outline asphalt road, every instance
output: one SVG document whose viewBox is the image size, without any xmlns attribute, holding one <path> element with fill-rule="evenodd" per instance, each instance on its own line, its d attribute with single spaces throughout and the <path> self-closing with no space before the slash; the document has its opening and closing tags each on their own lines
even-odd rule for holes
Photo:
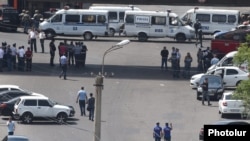
<svg viewBox="0 0 250 141">
<path fill-rule="evenodd" d="M 182 55 L 181 66 L 183 67 L 183 59 L 186 53 L 190 52 L 194 60 L 192 64 L 192 73 L 196 74 L 196 53 L 198 49 L 195 47 L 194 42 L 176 43 L 171 39 L 150 39 L 149 42 L 139 42 L 134 38 L 129 38 L 131 43 L 118 50 L 112 52 L 105 57 L 105 71 L 108 74 L 105 79 L 102 100 L 102 130 L 101 141 L 107 141 L 111 140 L 118 141 L 135 141 L 139 140 L 148 141 L 153 141 L 152 130 L 156 122 L 160 122 L 162 126 L 166 122 L 171 122 L 173 125 L 172 140 L 181 141 L 194 141 L 198 140 L 198 134 L 201 127 L 205 124 L 211 123 L 220 119 L 218 112 L 218 108 L 217 101 L 212 101 L 212 106 L 202 106 L 200 101 L 196 100 L 196 92 L 190 88 L 188 79 L 180 78 L 175 80 L 171 76 L 171 71 L 160 70 L 160 51 L 164 45 L 170 50 L 173 46 L 179 48 Z M 126 38 L 121 36 L 120 38 L 97 38 L 96 40 L 83 42 L 88 46 L 86 68 L 77 69 L 70 67 L 68 71 L 68 80 L 63 80 L 58 77 L 60 70 L 58 63 L 58 53 L 55 58 L 56 66 L 51 68 L 49 64 L 48 41 L 46 41 L 46 54 L 35 53 L 33 57 L 33 68 L 32 72 L 18 72 L 16 71 L 0 73 L 0 84 L 14 84 L 26 89 L 36 92 L 44 94 L 60 103 L 74 106 L 77 112 L 74 118 L 71 118 L 67 124 L 63 125 L 59 125 L 50 120 L 35 121 L 29 125 L 17 123 L 16 135 L 24 135 L 29 137 L 33 141 L 68 141 L 73 140 L 77 141 L 84 140 L 88 141 L 93 140 L 94 122 L 88 120 L 88 117 L 81 117 L 79 113 L 79 106 L 75 103 L 77 91 L 84 85 L 88 93 L 92 92 L 95 93 L 95 88 L 93 85 L 95 82 L 95 75 L 101 71 L 101 64 L 104 51 L 115 44 Z M 0 42 L 5 41 L 10 44 L 17 43 L 17 47 L 23 45 L 27 48 L 27 35 L 22 33 L 10 33 L 0 32 Z M 0 118 L 0 136 L 1 138 L 7 134 L 6 117 Z M 210 40 L 205 40 L 204 45 L 209 46 Z M 40 45 L 38 41 L 38 52 L 41 52 Z M 185 8 L 176 6 L 175 8 L 181 10 Z M 236 119 L 239 117 L 228 117 Z M 57 46 L 60 41 L 56 41 Z M 114 76 L 109 75 L 114 72 Z"/>
</svg>

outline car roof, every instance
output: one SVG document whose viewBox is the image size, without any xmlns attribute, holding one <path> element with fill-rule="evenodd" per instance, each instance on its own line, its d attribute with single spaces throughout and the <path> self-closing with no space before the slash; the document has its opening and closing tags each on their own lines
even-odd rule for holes
<svg viewBox="0 0 250 141">
<path fill-rule="evenodd" d="M 27 137 L 19 135 L 10 135 L 12 136 L 8 136 L 8 141 L 10 140 L 11 141 L 29 141 L 29 139 Z"/>
<path fill-rule="evenodd" d="M 249 122 L 241 120 L 218 120 L 220 121 L 216 121 L 216 122 L 212 124 L 217 125 L 226 125 L 230 123 L 238 122 L 241 123 L 245 123 L 250 124 Z"/>
<path fill-rule="evenodd" d="M 20 99 L 50 99 L 48 97 L 44 96 L 21 96 Z"/>
<path fill-rule="evenodd" d="M 17 85 L 10 85 L 6 84 L 8 85 L 0 85 L 0 88 L 21 88 Z"/>
</svg>

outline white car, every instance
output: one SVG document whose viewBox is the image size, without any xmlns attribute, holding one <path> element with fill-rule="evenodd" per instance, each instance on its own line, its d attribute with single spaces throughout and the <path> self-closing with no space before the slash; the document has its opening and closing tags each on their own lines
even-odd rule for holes
<svg viewBox="0 0 250 141">
<path fill-rule="evenodd" d="M 243 70 L 238 67 L 234 66 L 227 66 L 225 67 L 217 67 L 213 70 L 208 71 L 206 74 L 212 74 L 219 75 L 223 78 L 223 82 L 225 82 L 224 86 L 227 87 L 235 87 L 243 80 L 248 80 L 249 78 L 249 72 L 247 72 Z M 200 80 L 200 78 L 205 74 L 203 73 L 199 74 L 197 74 L 192 76 L 190 80 L 190 85 L 193 89 L 197 88 L 197 84 Z"/>
<path fill-rule="evenodd" d="M 25 90 L 16 85 L 0 85 L 0 92 L 8 90 L 10 91 L 13 90 L 24 91 L 28 91 L 26 90 Z"/>
<path fill-rule="evenodd" d="M 68 117 L 73 117 L 75 113 L 75 111 L 73 107 L 71 106 L 63 105 L 56 103 L 58 102 L 53 101 L 47 97 L 35 96 L 21 96 L 17 101 L 14 106 L 13 117 L 16 119 L 20 119 L 25 123 L 31 123 L 35 117 L 41 117 L 49 119 L 55 119 L 58 123 L 62 123 L 67 121 Z"/>
<path fill-rule="evenodd" d="M 233 93 L 234 92 L 224 92 L 222 96 L 218 103 L 219 107 L 219 115 L 220 113 L 222 118 L 225 117 L 226 114 L 242 114 L 244 112 L 245 108 L 243 106 L 243 101 L 241 100 L 232 99 Z"/>
</svg>

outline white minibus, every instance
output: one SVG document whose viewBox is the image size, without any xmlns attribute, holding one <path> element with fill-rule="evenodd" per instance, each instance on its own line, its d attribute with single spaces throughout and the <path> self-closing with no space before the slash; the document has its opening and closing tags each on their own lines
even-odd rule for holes
<svg viewBox="0 0 250 141">
<path fill-rule="evenodd" d="M 186 11 L 181 17 L 182 21 L 192 26 L 194 26 L 194 24 L 196 21 L 197 19 L 201 24 L 203 33 L 208 35 L 212 35 L 218 32 L 225 31 L 229 31 L 233 28 L 234 28 L 239 24 L 240 16 L 240 12 L 239 10 L 235 10 L 215 9 L 203 9 L 196 7 L 196 8 Z"/>
<path fill-rule="evenodd" d="M 39 29 L 44 31 L 47 37 L 52 37 L 56 35 L 63 35 L 78 36 L 82 36 L 86 40 L 90 40 L 94 37 L 101 36 L 107 36 L 108 34 L 108 11 L 106 10 L 98 10 L 78 9 L 64 9 L 57 11 L 54 15 L 47 20 L 43 21 L 39 26 Z"/>
<path fill-rule="evenodd" d="M 173 13 L 170 11 L 163 12 L 153 11 L 126 11 L 125 13 L 125 17 L 124 34 L 127 36 L 138 37 L 139 42 L 140 41 L 147 41 L 148 38 L 159 38 L 168 37 L 176 39 L 176 41 L 180 42 L 181 41 L 185 41 L 186 39 L 190 39 L 194 38 L 195 35 L 194 28 L 188 25 L 185 25 L 179 18 L 177 14 Z"/>
<path fill-rule="evenodd" d="M 124 19 L 125 11 L 132 10 L 137 11 L 141 10 L 140 8 L 136 7 L 135 7 L 132 5 L 128 6 L 92 6 L 88 9 L 97 10 L 108 10 L 109 26 L 109 31 L 111 36 L 114 36 L 116 32 L 117 33 L 120 33 L 121 31 L 121 27 L 124 23 Z"/>
</svg>

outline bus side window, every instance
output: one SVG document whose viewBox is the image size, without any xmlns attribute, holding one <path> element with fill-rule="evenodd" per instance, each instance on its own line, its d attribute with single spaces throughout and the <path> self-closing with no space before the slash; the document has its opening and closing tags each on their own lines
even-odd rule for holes
<svg viewBox="0 0 250 141">
<path fill-rule="evenodd" d="M 65 18 L 65 22 L 71 24 L 78 24 L 80 20 L 80 15 L 66 15 Z"/>
<path fill-rule="evenodd" d="M 125 20 L 127 24 L 128 23 L 134 23 L 134 15 L 127 15 Z"/>
<path fill-rule="evenodd" d="M 105 15 L 98 15 L 97 19 L 98 17 L 98 23 L 105 23 L 106 22 L 106 18 Z"/>
<path fill-rule="evenodd" d="M 119 19 L 118 18 L 117 12 L 109 12 L 109 20 L 111 21 Z"/>
<path fill-rule="evenodd" d="M 120 22 L 124 22 L 124 18 L 125 12 L 119 12 L 119 20 Z"/>
<path fill-rule="evenodd" d="M 2 10 L 0 10 L 0 17 L 2 17 Z"/>
</svg>

